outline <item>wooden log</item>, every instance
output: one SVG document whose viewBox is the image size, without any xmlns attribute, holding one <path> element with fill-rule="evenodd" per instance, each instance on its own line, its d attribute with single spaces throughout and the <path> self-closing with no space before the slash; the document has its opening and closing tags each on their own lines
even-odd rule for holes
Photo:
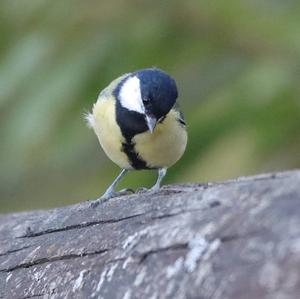
<svg viewBox="0 0 300 299">
<path fill-rule="evenodd" d="M 217 183 L 164 186 L 159 192 L 153 194 L 145 193 L 115 198 L 92 209 L 88 202 L 46 211 L 34 211 L 0 216 L 0 298 L 120 298 L 124 299 L 141 298 L 198 298 L 228 299 L 239 298 L 299 298 L 300 294 L 300 170 L 281 173 L 262 175 Z"/>
</svg>

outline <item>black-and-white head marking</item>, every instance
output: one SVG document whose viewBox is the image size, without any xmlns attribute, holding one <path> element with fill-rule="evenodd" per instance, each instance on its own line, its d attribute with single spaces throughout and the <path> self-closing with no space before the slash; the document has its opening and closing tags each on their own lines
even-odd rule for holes
<svg viewBox="0 0 300 299">
<path fill-rule="evenodd" d="M 166 115 L 174 105 L 178 94 L 176 84 L 174 79 L 164 72 L 158 69 L 151 68 L 134 72 L 127 77 L 121 82 L 116 90 L 116 95 L 121 107 L 127 110 L 141 114 L 154 116 L 157 120 Z"/>
<path fill-rule="evenodd" d="M 126 140 L 126 144 L 124 144 L 124 150 L 128 155 L 133 154 L 134 146 L 131 142 L 132 138 L 137 134 L 148 131 L 150 126 L 149 121 L 154 121 L 153 128 L 155 127 L 156 122 L 164 118 L 174 105 L 178 95 L 175 80 L 167 74 L 159 69 L 152 68 L 138 71 L 130 74 L 122 80 L 115 90 L 114 94 L 116 98 L 116 120 Z M 144 162 L 136 159 L 135 164 L 135 168 L 139 167 L 143 169 L 144 165 L 137 165 Z"/>
</svg>

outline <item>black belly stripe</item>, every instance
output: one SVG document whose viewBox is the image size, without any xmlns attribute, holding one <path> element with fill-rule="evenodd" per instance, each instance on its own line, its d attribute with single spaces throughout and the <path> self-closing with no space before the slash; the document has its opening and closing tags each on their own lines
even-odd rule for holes
<svg viewBox="0 0 300 299">
<path fill-rule="evenodd" d="M 135 145 L 131 140 L 129 141 L 127 140 L 126 142 L 122 144 L 122 151 L 127 155 L 129 162 L 134 169 L 139 170 L 145 169 L 149 169 L 146 162 L 138 155 L 135 149 Z"/>
<path fill-rule="evenodd" d="M 120 101 L 116 101 L 116 120 L 119 127 L 125 140 L 122 144 L 121 150 L 127 155 L 129 163 L 134 169 L 138 170 L 145 169 L 149 169 L 146 162 L 139 156 L 135 148 L 135 144 L 133 141 L 134 136 L 141 133 L 146 132 L 148 129 L 143 115 L 138 113 L 134 111 L 130 111 L 120 105 Z"/>
</svg>

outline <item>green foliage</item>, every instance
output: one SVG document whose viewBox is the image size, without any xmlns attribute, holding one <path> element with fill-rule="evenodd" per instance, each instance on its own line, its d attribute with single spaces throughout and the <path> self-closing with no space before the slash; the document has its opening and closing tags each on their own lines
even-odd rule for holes
<svg viewBox="0 0 300 299">
<path fill-rule="evenodd" d="M 177 80 L 180 91 L 180 100 L 188 124 L 189 142 L 185 156 L 169 171 L 166 182 L 180 182 L 216 180 L 265 171 L 300 167 L 300 90 L 299 86 L 300 48 L 300 1 L 236 1 L 232 0 L 220 1 L 97 1 L 35 1 L 2 0 L 0 4 L 0 166 L 0 212 L 58 206 L 99 196 L 119 171 L 103 154 L 93 133 L 87 129 L 83 119 L 83 112 L 90 109 L 98 94 L 112 79 L 126 72 L 150 66 L 157 66 L 172 74 Z M 155 181 L 155 174 L 148 171 L 130 173 L 119 186 L 126 187 L 150 186 Z"/>
</svg>

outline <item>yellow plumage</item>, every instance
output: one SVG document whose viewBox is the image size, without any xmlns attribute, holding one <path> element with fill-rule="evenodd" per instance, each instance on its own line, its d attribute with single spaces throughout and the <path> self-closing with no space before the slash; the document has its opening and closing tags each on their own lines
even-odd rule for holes
<svg viewBox="0 0 300 299">
<path fill-rule="evenodd" d="M 94 123 L 93 128 L 104 151 L 109 158 L 120 167 L 124 169 L 133 169 L 129 163 L 127 155 L 121 150 L 122 144 L 125 140 L 121 133 L 121 131 L 116 121 L 115 112 L 115 101 L 112 95 L 108 98 L 104 99 L 99 98 L 95 104 L 92 112 Z"/>
<path fill-rule="evenodd" d="M 178 111 L 172 109 L 167 115 L 163 122 L 157 125 L 153 133 L 147 131 L 137 135 L 132 139 L 135 144 L 135 149 L 139 156 L 145 161 L 146 161 L 149 168 L 156 168 L 169 167 L 176 163 L 184 153 L 187 142 L 187 134 L 185 128 L 177 121 L 180 116 Z M 100 97 L 94 106 L 92 111 L 94 121 L 93 128 L 106 155 L 115 163 L 120 167 L 126 169 L 132 169 L 127 156 L 122 150 L 122 144 L 125 140 L 115 119 L 115 100 L 113 96 L 104 99 Z"/>
<path fill-rule="evenodd" d="M 178 111 L 172 109 L 167 115 L 163 122 L 158 124 L 152 134 L 149 131 L 136 135 L 133 139 L 135 143 L 135 148 L 137 152 L 143 160 L 147 162 L 148 166 L 151 168 L 167 168 L 173 165 L 180 159 L 184 152 L 186 147 L 187 141 L 187 134 L 185 128 L 177 121 L 180 116 Z"/>
</svg>

